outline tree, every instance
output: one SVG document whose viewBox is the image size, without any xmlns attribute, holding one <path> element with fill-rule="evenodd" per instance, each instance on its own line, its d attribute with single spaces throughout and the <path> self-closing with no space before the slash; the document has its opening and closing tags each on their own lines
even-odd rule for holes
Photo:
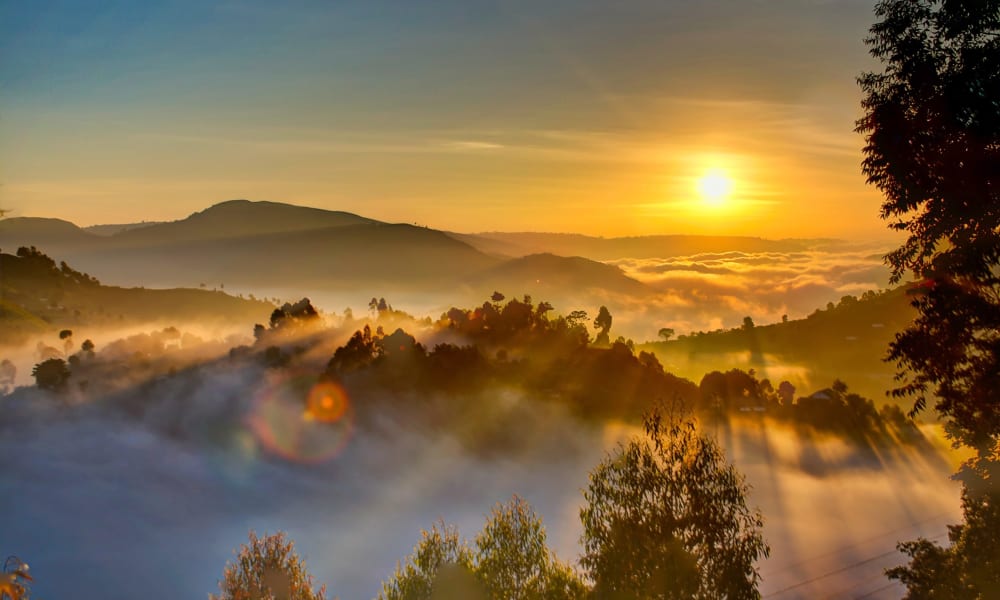
<svg viewBox="0 0 1000 600">
<path fill-rule="evenodd" d="M 73 346 L 72 337 L 73 333 L 72 330 L 64 329 L 59 332 L 59 336 L 60 340 L 63 340 L 64 346 L 64 354 L 68 355 Z"/>
<path fill-rule="evenodd" d="M 880 212 L 891 228 L 907 234 L 901 246 L 886 256 L 894 284 L 911 272 L 919 279 L 911 291 L 917 317 L 890 345 L 888 358 L 897 365 L 900 385 L 892 395 L 913 398 L 913 414 L 925 409 L 930 398 L 945 421 L 945 431 L 956 445 L 966 445 L 977 453 L 959 472 L 965 483 L 964 524 L 952 529 L 952 547 L 942 550 L 924 539 L 899 546 L 913 558 L 909 565 L 889 572 L 909 586 L 909 597 L 995 597 L 997 581 L 979 578 L 977 565 L 990 565 L 997 574 L 1000 489 L 996 484 L 1000 446 L 1000 320 L 1000 114 L 997 108 L 1000 84 L 1000 11 L 995 1 L 976 2 L 883 0 L 875 7 L 878 18 L 867 41 L 871 54 L 883 64 L 882 72 L 867 72 L 860 77 L 865 115 L 857 122 L 857 131 L 865 135 L 863 173 L 885 195 Z M 972 587 L 932 591 L 928 584 L 946 578 Z M 982 543 L 964 543 L 967 533 Z"/>
<path fill-rule="evenodd" d="M 56 358 L 51 358 L 34 366 L 31 374 L 36 380 L 37 387 L 44 389 L 55 391 L 60 391 L 64 390 L 71 374 L 66 362 L 62 359 Z"/>
<path fill-rule="evenodd" d="M 502 598 L 506 600 L 520 600 L 550 598 L 580 598 L 585 588 L 571 568 L 560 563 L 547 547 L 545 527 L 526 501 L 515 495 L 508 503 L 495 506 L 482 531 L 475 540 L 476 552 L 476 575 L 492 598 Z"/>
<path fill-rule="evenodd" d="M 656 410 L 644 419 L 645 438 L 633 439 L 605 458 L 592 472 L 582 511 L 584 553 L 580 561 L 593 581 L 596 598 L 759 598 L 756 560 L 770 554 L 760 532 L 762 515 L 746 506 L 749 488 L 715 442 L 699 434 L 693 422 L 665 421 Z"/>
<path fill-rule="evenodd" d="M 876 6 L 877 21 L 867 41 L 872 55 L 884 64 L 885 71 L 865 73 L 860 79 L 865 113 L 856 126 L 866 137 L 864 175 L 885 194 L 881 213 L 893 229 L 908 233 L 905 243 L 886 257 L 896 283 L 910 270 L 924 281 L 914 299 L 919 318 L 892 343 L 889 357 L 899 365 L 903 382 L 895 395 L 914 397 L 916 411 L 924 408 L 929 395 L 938 398 L 937 409 L 952 421 L 951 433 L 960 442 L 977 449 L 995 447 L 1000 427 L 1000 405 L 993 394 L 1000 380 L 1000 212 L 1000 115 L 995 102 L 1000 93 L 1000 14 L 994 2 L 948 2 L 884 0 Z"/>
<path fill-rule="evenodd" d="M 606 306 L 599 306 L 599 312 L 593 323 L 594 328 L 599 330 L 595 338 L 595 345 L 608 345 L 610 341 L 609 336 L 609 331 L 612 325 L 612 316 Z"/>
<path fill-rule="evenodd" d="M 658 332 L 658 336 L 662 338 L 664 342 L 669 341 L 671 337 L 673 337 L 675 333 L 675 330 L 671 328 L 661 328 Z"/>
<path fill-rule="evenodd" d="M 308 573 L 305 563 L 294 550 L 294 543 L 282 532 L 260 538 L 251 530 L 248 543 L 242 544 L 236 555 L 235 562 L 227 562 L 222 579 L 219 583 L 220 593 L 216 595 L 209 594 L 210 600 L 323 600 L 326 596 L 325 585 L 313 591 L 313 576 Z"/>
<path fill-rule="evenodd" d="M 745 316 L 743 320 L 742 325 L 742 329 L 746 331 L 752 330 L 755 326 L 753 319 L 749 316 Z"/>
<path fill-rule="evenodd" d="M 907 599 L 977 599 L 996 598 L 1000 587 L 1000 527 L 1000 505 L 993 494 L 981 488 L 984 482 L 978 481 L 963 489 L 962 504 L 965 523 L 949 526 L 949 539 L 953 544 L 945 549 L 924 538 L 899 544 L 898 549 L 912 558 L 910 564 L 886 570 L 888 578 L 901 580 L 908 588 Z"/>
<path fill-rule="evenodd" d="M 404 564 L 398 564 L 392 577 L 382 584 L 382 589 L 377 596 L 378 600 L 429 600 L 433 598 L 464 597 L 472 599 L 484 596 L 478 588 L 478 584 L 472 575 L 473 563 L 473 552 L 460 537 L 457 528 L 439 521 L 429 530 L 422 530 L 420 540 Z M 460 590 L 464 593 L 450 595 L 446 592 Z"/>
</svg>

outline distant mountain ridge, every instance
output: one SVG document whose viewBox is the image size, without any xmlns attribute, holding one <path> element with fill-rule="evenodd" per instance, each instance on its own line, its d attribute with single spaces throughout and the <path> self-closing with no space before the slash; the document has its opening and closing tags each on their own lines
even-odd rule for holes
<svg viewBox="0 0 1000 600">
<path fill-rule="evenodd" d="M 379 224 L 375 220 L 362 217 L 352 213 L 297 206 L 267 201 L 252 201 L 240 199 L 222 202 L 177 221 L 161 223 L 147 227 L 127 229 L 111 236 L 116 242 L 126 244 L 140 244 L 235 238 L 258 235 L 298 232 L 337 227 Z"/>
<path fill-rule="evenodd" d="M 103 236 L 58 219 L 21 218 L 0 220 L 0 248 L 12 252 L 19 246 L 35 246 L 58 260 L 64 260 L 112 284 L 158 287 L 194 287 L 204 283 L 254 291 L 296 290 L 337 293 L 370 290 L 371 294 L 416 292 L 423 295 L 468 294 L 451 300 L 457 302 L 497 290 L 507 294 L 544 293 L 556 304 L 564 299 L 584 303 L 602 302 L 614 295 L 645 297 L 656 293 L 652 288 L 604 262 L 624 258 L 684 256 L 709 252 L 740 251 L 797 252 L 831 240 L 768 240 L 751 237 L 674 235 L 616 238 L 600 238 L 574 234 L 522 233 L 457 234 L 406 224 L 392 224 L 350 213 L 265 201 L 229 200 L 172 222 L 110 226 Z"/>
<path fill-rule="evenodd" d="M 322 290 L 436 291 L 455 288 L 473 293 L 502 288 L 514 293 L 526 293 L 537 281 L 562 281 L 582 289 L 623 287 L 634 292 L 648 292 L 644 285 L 612 267 L 583 258 L 568 259 L 552 255 L 504 265 L 505 259 L 483 252 L 462 239 L 442 231 L 405 224 L 391 224 L 353 214 L 265 201 L 233 200 L 217 204 L 177 221 L 140 225 L 122 225 L 109 235 L 98 235 L 61 220 L 28 218 L 0 220 L 0 247 L 34 246 L 115 284 L 157 286 L 195 286 L 202 282 L 223 283 L 246 288 L 265 289 L 300 287 Z"/>
</svg>

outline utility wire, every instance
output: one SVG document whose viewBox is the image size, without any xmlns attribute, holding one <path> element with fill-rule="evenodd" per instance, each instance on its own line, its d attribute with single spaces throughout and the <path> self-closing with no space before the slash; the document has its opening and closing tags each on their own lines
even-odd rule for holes
<svg viewBox="0 0 1000 600">
<path fill-rule="evenodd" d="M 854 600 L 862 600 L 871 597 L 879 592 L 884 591 L 893 587 L 899 585 L 900 582 L 894 581 L 886 585 L 875 589 L 861 596 L 857 596 Z"/>
<path fill-rule="evenodd" d="M 780 567 L 773 574 L 785 572 L 829 556 L 839 554 L 857 547 L 865 543 L 879 539 L 892 534 L 907 530 L 930 521 L 937 520 L 950 514 L 952 511 L 944 511 L 937 514 L 930 516 L 918 521 L 878 534 L 831 551 Z"/>
<path fill-rule="evenodd" d="M 822 574 L 777 590 L 766 595 L 764 598 L 771 598 L 787 592 L 829 577 L 838 574 L 854 569 L 879 559 L 884 558 L 899 552 L 895 547 L 894 549 L 868 558 L 857 562 Z M 931 541 L 944 537 L 944 533 L 932 538 L 927 538 Z"/>
</svg>

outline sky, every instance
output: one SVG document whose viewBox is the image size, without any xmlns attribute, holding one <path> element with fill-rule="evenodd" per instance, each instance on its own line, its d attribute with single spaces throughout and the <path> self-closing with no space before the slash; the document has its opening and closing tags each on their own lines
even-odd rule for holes
<svg viewBox="0 0 1000 600">
<path fill-rule="evenodd" d="M 456 231 L 559 231 L 608 236 L 679 233 L 870 239 L 889 235 L 878 216 L 881 195 L 860 174 L 863 139 L 852 130 L 861 113 L 856 76 L 876 66 L 862 42 L 874 19 L 872 1 L 834 0 L 509 0 L 393 0 L 104 1 L 34 0 L 0 2 L 0 205 L 16 216 L 60 217 L 82 225 L 176 219 L 228 199 L 270 200 L 353 212 L 385 221 L 408 222 Z"/>
</svg>

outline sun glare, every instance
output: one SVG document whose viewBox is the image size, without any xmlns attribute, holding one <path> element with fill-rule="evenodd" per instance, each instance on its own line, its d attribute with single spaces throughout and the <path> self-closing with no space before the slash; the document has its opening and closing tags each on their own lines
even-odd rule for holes
<svg viewBox="0 0 1000 600">
<path fill-rule="evenodd" d="M 722 206 L 728 198 L 732 189 L 732 180 L 725 172 L 720 169 L 712 169 L 704 174 L 698 181 L 698 191 L 702 200 L 706 205 L 713 206 Z"/>
</svg>

